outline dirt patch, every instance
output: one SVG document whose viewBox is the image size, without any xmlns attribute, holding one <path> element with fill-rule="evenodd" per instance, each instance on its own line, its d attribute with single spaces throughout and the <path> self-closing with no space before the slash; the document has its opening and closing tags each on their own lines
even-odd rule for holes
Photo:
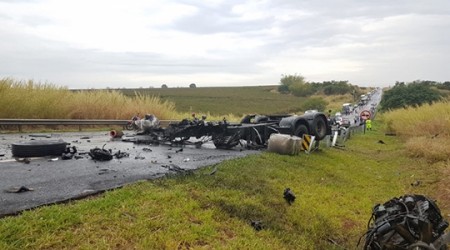
<svg viewBox="0 0 450 250">
<path fill-rule="evenodd" d="M 346 232 L 353 230 L 356 227 L 358 227 L 358 223 L 357 223 L 354 221 L 350 219 L 346 218 L 345 217 L 342 221 L 342 227 L 343 231 L 347 231 Z"/>
</svg>

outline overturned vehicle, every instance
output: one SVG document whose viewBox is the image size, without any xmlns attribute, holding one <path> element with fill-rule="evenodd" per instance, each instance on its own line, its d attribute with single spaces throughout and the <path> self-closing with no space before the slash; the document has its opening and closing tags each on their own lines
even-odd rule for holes
<svg viewBox="0 0 450 250">
<path fill-rule="evenodd" d="M 318 112 L 298 116 L 294 115 L 248 115 L 243 118 L 240 123 L 231 123 L 225 120 L 217 122 L 210 122 L 205 119 L 195 119 L 191 120 L 185 119 L 179 122 L 169 124 L 167 128 L 155 127 L 148 128 L 138 133 L 139 137 L 132 139 L 136 143 L 154 143 L 158 142 L 181 143 L 189 143 L 188 140 L 192 137 L 198 139 L 196 143 L 200 144 L 209 140 L 212 140 L 216 148 L 225 149 L 230 149 L 240 144 L 244 141 L 247 147 L 256 149 L 266 147 L 269 138 L 271 134 L 277 133 L 293 135 L 301 137 L 304 133 L 314 136 L 317 141 L 323 140 L 326 136 L 331 134 L 331 127 L 325 114 Z"/>
</svg>

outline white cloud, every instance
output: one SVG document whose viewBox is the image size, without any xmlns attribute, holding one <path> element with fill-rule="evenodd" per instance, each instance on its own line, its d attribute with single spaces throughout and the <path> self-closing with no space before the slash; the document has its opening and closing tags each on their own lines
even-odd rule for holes
<svg viewBox="0 0 450 250">
<path fill-rule="evenodd" d="M 51 82 L 75 88 L 94 86 L 124 87 L 144 86 L 161 82 L 177 85 L 194 82 L 206 85 L 255 84 L 277 84 L 281 74 L 301 74 L 311 81 L 336 80 L 348 80 L 353 83 L 363 85 L 391 84 L 396 81 L 408 81 L 418 79 L 426 79 L 440 81 L 450 80 L 450 73 L 446 67 L 450 50 L 450 36 L 446 34 L 450 27 L 450 2 L 443 0 L 434 0 L 430 3 L 418 0 L 386 1 L 321 1 L 220 1 L 196 1 L 192 0 L 150 1 L 138 0 L 126 2 L 117 0 L 66 0 L 0 1 L 0 77 L 10 76 Z"/>
</svg>

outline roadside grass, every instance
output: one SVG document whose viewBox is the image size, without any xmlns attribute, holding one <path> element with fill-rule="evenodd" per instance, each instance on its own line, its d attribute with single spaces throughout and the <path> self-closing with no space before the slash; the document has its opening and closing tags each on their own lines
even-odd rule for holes
<svg viewBox="0 0 450 250">
<path fill-rule="evenodd" d="M 383 114 L 382 117 L 386 125 L 385 131 L 395 133 L 405 141 L 409 153 L 412 157 L 416 157 L 424 158 L 431 162 L 450 161 L 450 143 L 447 142 L 450 140 L 450 106 L 447 101 L 414 108 L 412 107 L 405 109 L 391 111 Z"/>
<path fill-rule="evenodd" d="M 417 160 L 428 162 L 429 167 L 426 172 L 435 172 L 441 177 L 434 183 L 436 196 L 442 203 L 442 207 L 448 211 L 450 208 L 450 189 L 449 187 L 450 179 L 450 106 L 448 100 L 430 105 L 424 105 L 415 108 L 413 107 L 395 110 L 390 112 L 384 113 L 380 117 L 384 122 L 386 132 L 395 133 L 404 141 L 406 150 L 409 156 Z"/>
<path fill-rule="evenodd" d="M 17 81 L 8 78 L 0 80 L 0 118 L 55 119 L 129 119 L 135 114 L 140 112 L 141 114 L 152 113 L 156 115 L 161 119 L 168 119 L 179 115 L 175 110 L 174 104 L 166 101 L 163 101 L 156 97 L 137 95 L 133 98 L 128 97 L 117 91 L 92 91 L 74 92 L 67 89 L 50 84 L 35 83 L 31 80 L 26 82 Z"/>
<path fill-rule="evenodd" d="M 285 156 L 267 152 L 224 162 L 183 175 L 169 176 L 126 186 L 89 199 L 39 208 L 14 217 L 0 219 L 0 249 L 59 249 L 63 248 L 90 249 L 259 249 L 354 249 L 359 238 L 364 233 L 373 205 L 408 193 L 419 193 L 435 197 L 435 183 L 440 178 L 439 171 L 430 171 L 427 161 L 408 158 L 401 141 L 396 137 L 385 137 L 379 128 L 380 124 L 375 120 L 373 131 L 353 136 L 342 149 L 324 148 L 309 155 Z M 283 190 L 289 186 L 298 197 L 291 206 L 283 200 Z M 255 231 L 250 224 L 252 220 L 262 222 L 263 230 Z M 424 180 L 424 185 L 410 186 L 416 180 Z M 218 168 L 216 174 L 209 175 L 214 168 Z M 442 209 L 444 215 L 450 213 L 449 209 Z M 383 140 L 386 144 L 379 144 L 378 140 Z"/>
</svg>

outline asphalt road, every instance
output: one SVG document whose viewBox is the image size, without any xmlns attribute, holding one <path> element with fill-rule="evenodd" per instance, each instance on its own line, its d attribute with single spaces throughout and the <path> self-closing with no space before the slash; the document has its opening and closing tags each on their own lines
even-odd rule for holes
<svg viewBox="0 0 450 250">
<path fill-rule="evenodd" d="M 217 150 L 211 142 L 204 144 L 199 149 L 192 145 L 173 147 L 166 145 L 153 145 L 135 144 L 118 140 L 112 140 L 107 132 L 79 132 L 77 133 L 42 134 L 32 134 L 40 136 L 50 134 L 52 138 L 32 137 L 28 134 L 0 134 L 0 217 L 43 205 L 61 202 L 72 199 L 80 198 L 106 190 L 112 189 L 141 180 L 154 179 L 170 173 L 175 173 L 185 170 L 191 170 L 210 165 L 226 160 L 257 153 L 260 151 L 250 150 L 242 150 L 239 146 L 231 150 Z M 105 149 L 112 149 L 113 153 L 118 151 L 130 153 L 129 157 L 103 162 L 93 160 L 86 154 L 82 154 L 82 159 L 61 160 L 61 157 L 31 158 L 29 163 L 15 161 L 11 154 L 10 144 L 19 141 L 33 140 L 55 140 L 62 139 L 78 149 L 80 153 L 86 153 L 93 148 L 105 145 Z M 22 186 L 33 189 L 32 191 L 13 193 L 9 191 Z"/>
<path fill-rule="evenodd" d="M 361 112 L 365 111 L 369 111 L 371 114 L 372 121 L 376 113 L 374 114 L 373 110 L 375 110 L 379 104 L 381 100 L 382 96 L 382 90 L 380 89 L 376 89 L 374 93 L 372 95 L 370 99 L 367 103 L 367 104 L 360 106 L 357 107 L 354 111 L 347 115 L 343 114 L 342 117 L 349 120 L 352 127 L 361 125 L 359 123 L 355 123 L 355 119 L 356 117 L 360 118 Z"/>
</svg>

